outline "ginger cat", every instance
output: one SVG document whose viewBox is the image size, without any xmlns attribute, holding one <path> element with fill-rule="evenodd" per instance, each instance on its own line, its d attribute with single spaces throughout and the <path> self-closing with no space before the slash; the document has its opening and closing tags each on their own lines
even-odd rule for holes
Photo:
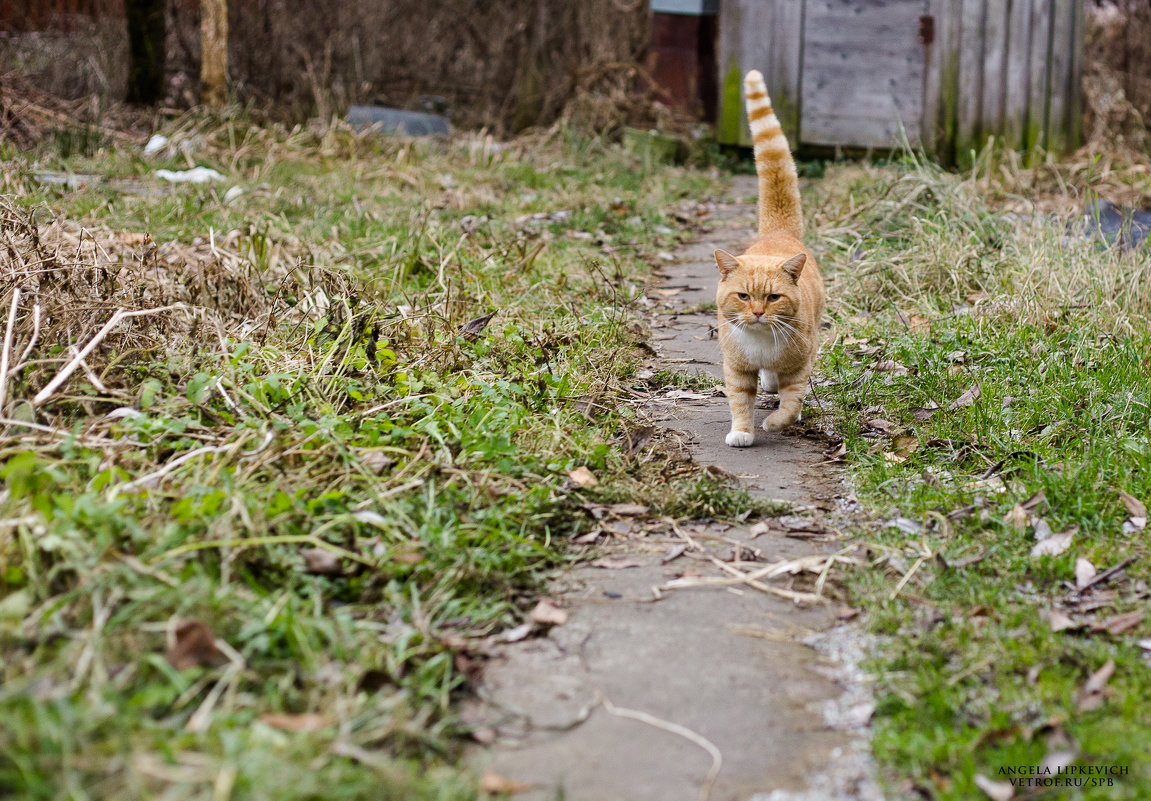
<svg viewBox="0 0 1151 801">
<path fill-rule="evenodd" d="M 761 73 L 752 69 L 744 80 L 748 118 L 753 137 L 758 183 L 758 241 L 738 257 L 719 249 L 714 253 L 722 277 L 717 291 L 718 335 L 722 351 L 726 392 L 730 403 L 732 426 L 724 441 L 731 447 L 746 447 L 753 444 L 757 378 L 761 378 L 767 391 L 778 391 L 781 405 L 762 422 L 765 431 L 778 430 L 798 420 L 817 351 L 820 324 L 826 301 L 823 282 L 813 254 L 801 242 L 803 231 L 797 172 L 786 138 L 771 105 Z"/>
</svg>

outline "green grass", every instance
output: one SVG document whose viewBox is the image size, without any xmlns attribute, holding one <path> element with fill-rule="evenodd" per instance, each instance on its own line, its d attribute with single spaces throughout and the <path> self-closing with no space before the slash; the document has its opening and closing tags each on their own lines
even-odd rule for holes
<svg viewBox="0 0 1151 801">
<path fill-rule="evenodd" d="M 631 455 L 619 448 L 637 423 L 621 399 L 638 380 L 629 300 L 643 296 L 643 256 L 675 246 L 674 205 L 716 192 L 716 180 L 701 172 L 645 164 L 622 150 L 568 133 L 496 147 L 475 136 L 448 144 L 353 137 L 346 130 L 278 129 L 187 117 L 167 131 L 192 144 L 193 161 L 228 174 L 223 185 L 168 187 L 150 173 L 188 166 L 183 155 L 149 160 L 88 134 L 63 136 L 28 154 L 0 144 L 8 195 L 5 272 L 53 258 L 70 285 L 38 286 L 32 272 L 12 276 L 23 291 L 13 355 L 29 342 L 33 297 L 51 307 L 33 359 L 9 376 L 0 463 L 0 793 L 24 798 L 467 799 L 478 791 L 457 761 L 468 730 L 454 713 L 491 635 L 521 622 L 550 573 L 574 557 L 567 538 L 593 524 L 583 505 L 634 500 L 673 517 L 733 516 L 754 507 L 745 494 L 694 469 L 683 453 L 659 436 Z M 823 421 L 845 437 L 851 480 L 869 515 L 856 532 L 873 562 L 847 579 L 877 638 L 875 750 L 893 793 L 940 799 L 983 798 L 974 776 L 996 778 L 1070 748 L 1080 767 L 1128 767 L 1114 783 L 1053 797 L 1136 800 L 1149 785 L 1146 620 L 1116 634 L 1092 625 L 1147 607 L 1147 533 L 1127 534 L 1119 490 L 1151 502 L 1151 266 L 1147 256 L 1114 251 L 1068 230 L 1068 213 L 1095 191 L 1147 192 L 1140 173 L 1044 162 L 1032 170 L 989 152 L 964 176 L 909 160 L 880 166 L 820 164 L 806 200 L 812 241 L 828 276 L 834 334 L 818 369 Z M 171 301 L 199 310 L 137 318 L 105 342 L 47 405 L 27 403 L 117 307 L 150 308 Z M 1125 574 L 1072 600 L 1076 559 L 1102 570 L 1130 558 Z M 1065 554 L 1031 558 L 1036 520 L 1077 533 Z M 186 621 L 206 624 L 222 646 L 168 651 Z M 1084 682 L 1110 659 L 1117 666 L 1097 709 L 1079 703 Z M 79 190 L 40 182 L 43 171 L 103 176 Z M 575 489 L 566 472 L 586 464 L 602 482 L 594 489 Z M 700 379 L 659 371 L 645 385 L 697 386 Z M 20 214 L 37 221 L 48 250 L 31 247 Z M 1046 616 L 1054 608 L 1083 626 L 1054 633 Z M 1015 525 L 1013 508 L 1041 493 L 1027 523 Z M 463 336 L 463 325 L 495 310 L 482 334 Z M 948 408 L 978 383 L 973 403 Z"/>
<path fill-rule="evenodd" d="M 948 174 L 913 160 L 885 167 L 835 166 L 809 192 L 815 241 L 829 272 L 835 335 L 820 364 L 827 419 L 845 438 L 852 482 L 872 521 L 857 532 L 874 565 L 851 576 L 852 589 L 879 641 L 871 668 L 876 678 L 875 750 L 893 791 L 936 799 L 981 799 L 975 775 L 1006 782 L 1005 769 L 1038 766 L 1049 753 L 1073 750 L 1079 767 L 1121 766 L 1129 772 L 1102 786 L 1058 789 L 1046 797 L 1085 799 L 1151 798 L 1151 674 L 1140 640 L 1151 634 L 1149 620 L 1116 634 L 1091 627 L 1120 614 L 1146 610 L 1151 569 L 1146 532 L 1123 533 L 1126 511 L 1119 490 L 1151 502 L 1151 256 L 1112 249 L 1069 228 L 1071 213 L 1115 175 L 1083 173 L 1052 164 L 1025 173 L 987 153 L 969 175 Z M 1088 559 L 1100 572 L 1130 557 L 1124 576 L 1086 591 L 1075 604 L 1075 560 Z M 1044 519 L 1054 533 L 1075 528 L 1072 546 L 1061 555 L 1033 558 L 1035 517 Z M 1080 708 L 1079 690 L 1110 659 L 1117 666 L 1099 708 Z M 1041 492 L 1045 498 L 1021 527 L 1010 521 L 1011 510 Z M 1045 615 L 1053 609 L 1073 617 L 1083 627 L 1054 632 Z M 951 406 L 976 384 L 980 394 L 971 404 Z M 1058 185 L 1050 176 L 1062 177 L 1063 196 L 1040 188 Z M 890 524 L 899 516 L 913 522 L 912 532 Z M 895 425 L 886 433 L 867 423 L 879 419 Z M 892 360 L 907 370 L 877 370 Z"/>
<path fill-rule="evenodd" d="M 31 153 L 2 150 L 13 209 L 10 241 L 31 249 L 18 217 L 31 213 L 80 297 L 54 306 L 31 362 L 8 380 L 9 415 L 42 428 L 8 423 L 0 443 L 0 745 L 0 793 L 22 798 L 442 799 L 475 797 L 475 781 L 455 767 L 466 730 L 453 711 L 491 635 L 521 622 L 551 572 L 575 556 L 566 539 L 591 524 L 583 503 L 627 498 L 674 516 L 735 514 L 747 506 L 746 496 L 692 469 L 658 442 L 628 457 L 616 445 L 628 409 L 615 410 L 638 360 L 627 304 L 646 280 L 641 255 L 675 245 L 672 211 L 679 200 L 713 192 L 715 179 L 697 171 L 640 164 L 620 149 L 566 134 L 494 148 L 479 137 L 447 144 L 356 137 L 342 130 L 291 131 L 190 119 L 170 132 L 195 144 L 194 161 L 229 175 L 224 185 L 168 186 L 150 176 L 155 167 L 186 168 L 183 157 L 147 161 L 130 149 L 79 147 L 70 139 Z M 118 306 L 147 309 L 160 296 L 201 309 L 190 319 L 177 313 L 137 318 L 97 348 L 53 400 L 33 411 L 28 402 Z M 179 624 L 198 620 L 223 643 L 177 670 L 184 644 L 168 654 Z M 30 341 L 32 299 L 50 303 L 53 290 L 23 273 L 14 355 Z M 97 174 L 104 179 L 77 190 L 40 183 L 38 171 Z M 566 472 L 584 464 L 603 482 L 594 491 L 573 489 Z M 50 225 L 53 219 L 84 228 L 103 249 L 94 250 Z M 494 310 L 497 314 L 477 337 L 461 334 L 464 323 Z"/>
</svg>

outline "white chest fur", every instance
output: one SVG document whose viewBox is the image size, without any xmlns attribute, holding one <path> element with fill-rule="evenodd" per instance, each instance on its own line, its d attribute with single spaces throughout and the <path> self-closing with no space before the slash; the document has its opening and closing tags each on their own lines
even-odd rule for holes
<svg viewBox="0 0 1151 801">
<path fill-rule="evenodd" d="M 770 328 L 738 328 L 732 327 L 729 331 L 745 360 L 753 367 L 764 370 L 771 370 L 781 357 L 786 344 L 786 339 L 777 336 Z"/>
</svg>

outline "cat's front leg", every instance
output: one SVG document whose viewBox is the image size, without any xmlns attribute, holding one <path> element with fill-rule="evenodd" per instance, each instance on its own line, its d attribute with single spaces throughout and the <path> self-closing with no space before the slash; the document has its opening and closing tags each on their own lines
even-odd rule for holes
<svg viewBox="0 0 1151 801">
<path fill-rule="evenodd" d="M 756 372 L 740 372 L 724 364 L 725 389 L 729 402 L 732 420 L 731 430 L 725 438 L 726 444 L 733 447 L 748 447 L 754 443 L 754 411 L 758 377 Z"/>
<path fill-rule="evenodd" d="M 795 422 L 800 418 L 803 402 L 807 388 L 807 373 L 803 373 L 796 375 L 786 376 L 778 375 L 779 387 L 778 391 L 780 402 L 779 408 L 765 419 L 762 425 L 765 431 L 777 431 Z"/>
</svg>

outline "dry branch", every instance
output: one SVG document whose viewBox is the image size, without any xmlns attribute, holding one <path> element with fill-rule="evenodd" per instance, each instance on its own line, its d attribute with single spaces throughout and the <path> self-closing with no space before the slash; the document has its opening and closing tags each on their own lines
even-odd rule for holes
<svg viewBox="0 0 1151 801">
<path fill-rule="evenodd" d="M 122 320 L 135 317 L 158 314 L 177 309 L 185 308 L 183 304 L 175 304 L 164 307 L 134 311 L 119 310 L 108 321 L 88 342 L 33 399 L 31 404 L 38 406 L 48 399 L 71 375 L 74 371 L 84 363 L 84 358 L 93 351 Z"/>
<path fill-rule="evenodd" d="M 18 287 L 13 289 L 10 312 L 8 317 L 2 349 L 0 353 L 0 413 L 2 415 L 6 400 L 8 375 L 16 314 L 19 306 L 20 290 Z"/>
</svg>

